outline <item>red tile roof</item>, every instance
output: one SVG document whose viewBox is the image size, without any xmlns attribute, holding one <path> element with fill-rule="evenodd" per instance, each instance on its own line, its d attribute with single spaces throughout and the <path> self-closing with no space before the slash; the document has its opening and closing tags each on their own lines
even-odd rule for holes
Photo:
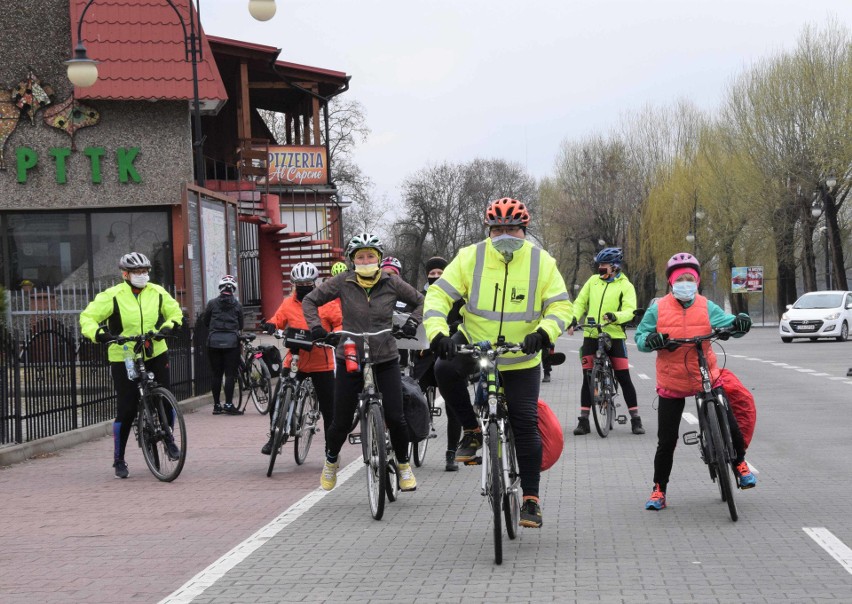
<svg viewBox="0 0 852 604">
<path fill-rule="evenodd" d="M 99 78 L 93 86 L 88 88 L 74 88 L 77 99 L 142 100 L 190 100 L 194 99 L 191 61 L 186 60 L 187 55 L 180 20 L 172 7 L 164 0 L 96 0 L 86 13 L 82 31 L 82 37 L 89 57 L 98 61 Z M 206 36 L 202 34 L 203 61 L 198 64 L 199 95 L 203 109 L 219 109 L 228 98 Z M 82 11 L 88 0 L 70 0 L 72 50 L 77 43 L 77 25 Z M 189 31 L 190 0 L 173 0 Z"/>
</svg>

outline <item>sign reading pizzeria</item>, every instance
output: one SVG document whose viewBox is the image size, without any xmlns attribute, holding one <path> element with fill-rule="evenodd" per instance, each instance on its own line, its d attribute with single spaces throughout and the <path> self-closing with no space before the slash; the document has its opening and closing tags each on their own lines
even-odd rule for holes
<svg viewBox="0 0 852 604">
<path fill-rule="evenodd" d="M 322 146 L 270 146 L 268 156 L 269 184 L 294 185 L 315 185 L 328 183 L 327 159 L 326 148 Z"/>
</svg>

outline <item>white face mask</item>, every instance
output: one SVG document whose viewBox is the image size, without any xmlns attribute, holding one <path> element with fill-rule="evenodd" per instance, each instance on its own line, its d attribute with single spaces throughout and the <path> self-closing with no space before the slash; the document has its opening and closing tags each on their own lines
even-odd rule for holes
<svg viewBox="0 0 852 604">
<path fill-rule="evenodd" d="M 681 301 L 690 301 L 694 299 L 697 292 L 698 283 L 686 281 L 677 282 L 672 285 L 672 292 L 675 298 Z"/>
<path fill-rule="evenodd" d="M 374 276 L 379 269 L 378 263 L 372 263 L 374 264 L 359 265 L 355 265 L 355 272 L 363 277 L 370 277 Z"/>
<path fill-rule="evenodd" d="M 130 276 L 130 282 L 132 286 L 138 289 L 141 289 L 145 287 L 149 281 L 150 278 L 148 274 L 140 274 L 142 275 L 132 274 Z"/>
<path fill-rule="evenodd" d="M 514 252 L 519 250 L 523 245 L 524 239 L 512 236 L 507 234 L 503 234 L 491 239 L 492 244 L 496 250 L 503 255 L 506 262 L 510 261 Z"/>
</svg>

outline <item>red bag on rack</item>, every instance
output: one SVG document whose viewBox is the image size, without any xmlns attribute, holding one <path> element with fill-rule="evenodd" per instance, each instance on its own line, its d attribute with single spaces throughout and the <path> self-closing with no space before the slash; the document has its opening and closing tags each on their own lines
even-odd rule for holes
<svg viewBox="0 0 852 604">
<path fill-rule="evenodd" d="M 556 463 L 562 452 L 564 444 L 564 437 L 562 428 L 558 418 L 551 408 L 541 399 L 538 399 L 538 426 L 541 437 L 542 445 L 542 459 L 541 470 L 543 471 L 548 469 Z"/>
<path fill-rule="evenodd" d="M 722 386 L 727 396 L 732 411 L 736 419 L 743 436 L 745 447 L 749 446 L 755 429 L 756 419 L 756 409 L 754 397 L 750 392 L 735 375 L 734 373 L 727 369 L 721 369 L 718 385 Z"/>
</svg>

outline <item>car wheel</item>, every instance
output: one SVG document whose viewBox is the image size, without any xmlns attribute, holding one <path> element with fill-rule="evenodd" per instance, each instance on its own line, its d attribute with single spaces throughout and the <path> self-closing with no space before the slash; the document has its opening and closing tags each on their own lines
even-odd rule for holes
<svg viewBox="0 0 852 604">
<path fill-rule="evenodd" d="M 847 323 L 844 321 L 841 326 L 840 335 L 835 338 L 839 342 L 844 342 L 848 340 L 848 335 L 849 329 Z"/>
<path fill-rule="evenodd" d="M 785 343 L 791 343 L 793 340 L 793 338 L 791 337 L 781 337 L 782 342 Z"/>
</svg>

